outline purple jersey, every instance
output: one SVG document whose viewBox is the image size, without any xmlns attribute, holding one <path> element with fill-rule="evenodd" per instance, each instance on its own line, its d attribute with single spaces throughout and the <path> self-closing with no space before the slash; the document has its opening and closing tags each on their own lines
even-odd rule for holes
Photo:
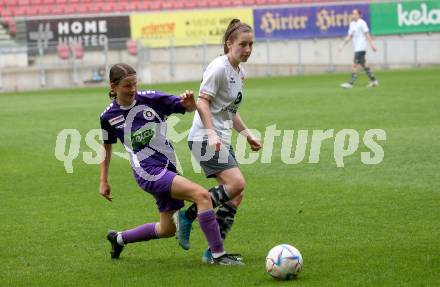
<svg viewBox="0 0 440 287">
<path fill-rule="evenodd" d="M 128 107 L 120 106 L 115 99 L 100 116 L 101 128 L 105 131 L 103 137 L 105 144 L 115 144 L 118 138 L 129 153 L 131 158 L 131 163 L 134 170 L 138 168 L 145 170 L 145 168 L 154 166 L 163 167 L 175 171 L 175 156 L 173 147 L 166 138 L 166 117 L 173 113 L 185 113 L 185 109 L 180 102 L 180 97 L 157 91 L 137 91 L 132 105 Z M 107 133 L 108 137 L 106 137 L 105 132 Z"/>
</svg>

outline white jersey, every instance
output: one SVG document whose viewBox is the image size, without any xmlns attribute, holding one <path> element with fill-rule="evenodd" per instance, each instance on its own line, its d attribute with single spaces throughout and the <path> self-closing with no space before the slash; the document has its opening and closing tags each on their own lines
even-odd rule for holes
<svg viewBox="0 0 440 287">
<path fill-rule="evenodd" d="M 367 38 L 365 34 L 369 32 L 368 26 L 364 20 L 360 18 L 356 21 L 352 21 L 350 24 L 349 28 L 348 35 L 352 36 L 353 46 L 354 52 L 365 51 L 366 51 L 367 45 Z"/>
<path fill-rule="evenodd" d="M 244 73 L 241 67 L 237 70 L 232 67 L 226 55 L 215 58 L 209 65 L 204 72 L 202 82 L 200 86 L 200 93 L 208 95 L 213 98 L 210 106 L 212 127 L 223 143 L 230 144 L 233 125 L 232 121 L 236 114 L 243 97 L 243 87 Z M 196 110 L 191 129 L 188 138 L 189 141 L 202 141 L 207 139 L 205 128 L 198 112 Z"/>
</svg>

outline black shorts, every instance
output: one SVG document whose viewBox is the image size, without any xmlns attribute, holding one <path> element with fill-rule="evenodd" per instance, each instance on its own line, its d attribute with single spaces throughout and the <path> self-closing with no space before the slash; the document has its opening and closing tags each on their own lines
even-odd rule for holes
<svg viewBox="0 0 440 287">
<path fill-rule="evenodd" d="M 365 55 L 366 57 L 366 51 L 357 51 L 359 52 L 355 52 L 354 57 L 354 64 L 359 64 L 363 66 L 364 64 L 365 66 L 366 60 Z"/>
</svg>

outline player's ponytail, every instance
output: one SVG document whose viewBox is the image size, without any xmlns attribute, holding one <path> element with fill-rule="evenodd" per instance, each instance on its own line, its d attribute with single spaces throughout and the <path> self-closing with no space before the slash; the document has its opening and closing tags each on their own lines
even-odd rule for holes
<svg viewBox="0 0 440 287">
<path fill-rule="evenodd" d="M 117 94 L 112 89 L 108 94 L 110 99 L 116 99 Z"/>
<path fill-rule="evenodd" d="M 120 64 L 116 64 L 110 69 L 109 76 L 110 83 L 117 85 L 121 82 L 120 81 L 127 77 L 132 75 L 136 75 L 136 72 L 134 68 L 133 68 L 129 65 L 122 63 L 118 63 Z M 112 89 L 108 94 L 111 99 L 115 99 L 117 95 Z"/>
<path fill-rule="evenodd" d="M 229 51 L 229 50 L 227 46 L 227 42 L 228 40 L 232 42 L 236 39 L 239 33 L 244 32 L 251 32 L 253 31 L 251 26 L 247 24 L 242 22 L 238 19 L 232 19 L 229 24 L 226 30 L 223 38 L 224 52 L 226 55 Z"/>
</svg>

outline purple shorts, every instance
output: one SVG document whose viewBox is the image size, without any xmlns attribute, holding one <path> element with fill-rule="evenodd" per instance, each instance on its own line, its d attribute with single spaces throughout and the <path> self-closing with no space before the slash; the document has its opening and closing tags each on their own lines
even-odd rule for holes
<svg viewBox="0 0 440 287">
<path fill-rule="evenodd" d="M 177 210 L 184 206 L 184 201 L 171 198 L 170 194 L 171 190 L 171 187 L 174 177 L 178 174 L 174 171 L 168 170 L 163 167 L 159 166 L 150 166 L 142 169 L 146 172 L 143 177 L 134 172 L 135 179 L 139 186 L 145 191 L 151 194 L 156 200 L 156 204 L 158 208 L 159 212 L 164 212 L 168 211 Z"/>
</svg>

